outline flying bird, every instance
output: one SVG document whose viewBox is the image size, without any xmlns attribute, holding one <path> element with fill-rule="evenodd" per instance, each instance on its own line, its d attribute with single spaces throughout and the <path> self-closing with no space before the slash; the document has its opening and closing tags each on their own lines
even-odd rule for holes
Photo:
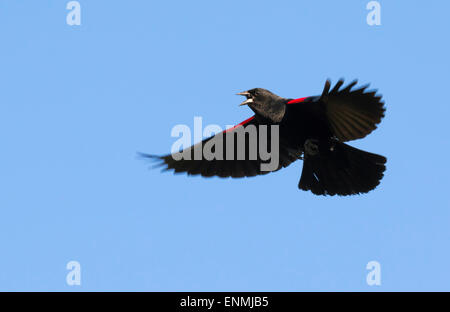
<svg viewBox="0 0 450 312">
<path fill-rule="evenodd" d="M 255 113 L 252 117 L 234 127 L 223 132 L 219 138 L 218 134 L 177 153 L 161 156 L 142 154 L 142 156 L 155 160 L 166 170 L 193 175 L 240 178 L 261 175 L 282 169 L 299 159 L 303 160 L 303 167 L 298 188 L 319 195 L 339 195 L 343 196 L 370 192 L 377 187 L 384 174 L 386 160 L 384 156 L 371 153 L 352 147 L 344 142 L 363 138 L 375 130 L 384 116 L 385 110 L 381 95 L 378 95 L 376 90 L 367 90 L 368 85 L 356 88 L 357 80 L 342 88 L 344 82 L 341 78 L 331 90 L 331 82 L 327 80 L 321 95 L 305 97 L 297 99 L 283 98 L 263 88 L 256 88 L 238 93 L 247 99 L 239 105 L 247 105 Z M 268 161 L 258 154 L 252 158 L 250 134 L 245 131 L 249 126 L 256 128 L 257 134 L 256 138 L 258 146 L 263 143 L 267 146 L 271 146 L 269 141 L 274 138 L 275 134 L 272 129 L 274 125 L 278 126 L 278 164 L 270 170 L 262 170 L 262 164 Z M 196 148 L 201 149 L 216 140 L 212 151 L 221 151 L 232 156 L 210 159 L 194 157 Z M 245 130 L 244 152 L 238 157 L 238 139 L 228 146 L 224 135 L 234 135 L 241 130 Z M 268 128 L 266 137 L 260 135 L 263 124 Z M 181 155 L 190 155 L 182 159 Z"/>
</svg>

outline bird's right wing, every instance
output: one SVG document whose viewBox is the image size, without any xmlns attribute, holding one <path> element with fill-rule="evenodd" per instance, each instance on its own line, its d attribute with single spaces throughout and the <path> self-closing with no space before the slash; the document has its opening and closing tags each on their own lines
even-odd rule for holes
<svg viewBox="0 0 450 312">
<path fill-rule="evenodd" d="M 214 176 L 239 178 L 260 175 L 275 171 L 287 166 L 297 159 L 293 153 L 284 148 L 281 142 L 279 146 L 279 161 L 277 166 L 272 170 L 267 171 L 262 169 L 262 164 L 271 161 L 262 160 L 259 153 L 260 139 L 260 128 L 261 124 L 254 116 L 232 128 L 223 132 L 218 136 L 217 134 L 197 144 L 177 153 L 164 156 L 158 156 L 142 154 L 142 156 L 156 160 L 166 170 L 172 170 L 176 173 L 186 173 L 189 175 L 200 175 L 204 177 L 210 177 Z M 238 157 L 238 140 L 237 136 L 239 131 L 248 130 L 252 125 L 256 130 L 256 137 L 258 148 L 256 158 L 250 155 L 250 131 L 244 134 L 245 138 L 243 148 L 245 157 Z M 195 159 L 195 149 L 203 151 L 206 149 L 216 153 L 221 147 L 221 159 L 207 159 L 203 153 L 200 159 Z M 227 136 L 234 135 L 234 149 L 230 152 L 233 154 L 232 161 L 227 155 L 227 150 Z M 270 149 L 271 128 L 267 125 L 267 141 L 266 145 Z"/>
<path fill-rule="evenodd" d="M 322 94 L 319 101 L 322 109 L 325 113 L 331 130 L 336 137 L 342 142 L 363 138 L 375 130 L 383 117 L 385 111 L 384 104 L 381 100 L 381 95 L 377 95 L 376 90 L 366 91 L 368 85 L 352 90 L 353 87 L 357 84 L 356 80 L 351 83 L 344 88 L 340 89 L 344 82 L 342 79 L 337 82 L 335 86 L 330 90 L 331 85 L 328 79 L 326 83 Z"/>
</svg>

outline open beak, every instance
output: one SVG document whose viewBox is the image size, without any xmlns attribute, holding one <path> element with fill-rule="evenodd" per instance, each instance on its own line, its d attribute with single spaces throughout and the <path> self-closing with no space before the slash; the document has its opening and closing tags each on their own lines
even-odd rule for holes
<svg viewBox="0 0 450 312">
<path fill-rule="evenodd" d="M 237 93 L 237 95 L 239 95 L 247 97 L 247 99 L 238 106 L 248 105 L 249 103 L 253 103 L 253 98 L 252 100 L 251 95 L 248 91 L 244 91 L 244 92 Z"/>
</svg>

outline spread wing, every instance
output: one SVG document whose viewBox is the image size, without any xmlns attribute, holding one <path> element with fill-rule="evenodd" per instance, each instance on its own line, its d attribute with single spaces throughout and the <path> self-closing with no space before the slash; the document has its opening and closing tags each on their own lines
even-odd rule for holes
<svg viewBox="0 0 450 312">
<path fill-rule="evenodd" d="M 367 85 L 351 90 L 357 83 L 357 79 L 340 90 L 344 82 L 341 78 L 336 84 L 330 92 L 330 81 L 326 82 L 321 98 L 322 104 L 331 129 L 335 136 L 342 142 L 363 138 L 375 130 L 383 117 L 385 111 L 384 104 L 381 100 L 381 95 L 377 95 L 376 90 L 365 91 L 369 87 Z"/>
<path fill-rule="evenodd" d="M 186 173 L 189 175 L 200 175 L 204 177 L 210 177 L 214 176 L 239 178 L 244 177 L 251 177 L 264 174 L 275 171 L 287 166 L 297 159 L 294 153 L 283 146 L 282 141 L 279 145 L 279 160 L 275 167 L 267 171 L 268 168 L 263 168 L 262 165 L 271 163 L 265 155 L 263 160 L 260 154 L 260 147 L 263 142 L 260 136 L 261 128 L 262 123 L 254 116 L 235 126 L 235 127 L 213 136 L 177 153 L 161 156 L 142 154 L 142 156 L 156 160 L 166 170 L 172 170 L 176 173 Z M 271 150 L 271 127 L 267 124 L 265 150 L 274 155 Z M 255 145 L 252 145 L 253 140 L 257 140 L 256 157 L 255 154 Z M 200 157 L 196 156 L 196 151 L 203 151 Z M 231 137 L 233 139 L 230 144 Z"/>
<path fill-rule="evenodd" d="M 381 95 L 377 95 L 376 90 L 372 90 L 366 91 L 368 85 L 355 89 L 351 89 L 357 84 L 356 80 L 341 89 L 344 82 L 342 79 L 337 82 L 335 86 L 330 90 L 331 85 L 330 80 L 326 82 L 323 92 L 321 96 L 304 98 L 292 100 L 287 104 L 299 104 L 298 110 L 305 115 L 305 111 L 312 117 L 324 122 L 328 127 L 328 131 L 342 142 L 363 138 L 375 130 L 383 117 L 385 111 L 384 104 L 381 100 Z"/>
</svg>

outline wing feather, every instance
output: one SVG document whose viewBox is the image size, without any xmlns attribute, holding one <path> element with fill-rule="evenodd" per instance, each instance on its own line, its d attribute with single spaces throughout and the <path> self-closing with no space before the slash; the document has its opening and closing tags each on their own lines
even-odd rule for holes
<svg viewBox="0 0 450 312">
<path fill-rule="evenodd" d="M 383 117 L 385 112 L 384 104 L 381 100 L 382 96 L 378 95 L 376 90 L 366 91 L 368 85 L 366 85 L 354 90 L 351 89 L 357 84 L 357 80 L 352 82 L 344 88 L 340 89 L 344 82 L 343 80 L 339 80 L 331 91 L 324 94 L 321 98 L 322 105 L 324 105 L 324 110 L 331 129 L 335 136 L 342 142 L 363 138 L 375 130 Z"/>
<path fill-rule="evenodd" d="M 248 159 L 249 155 L 249 140 L 245 139 L 245 150 L 246 160 L 237 160 L 237 141 L 235 136 L 234 145 L 234 160 L 226 160 L 226 135 L 235 135 L 240 127 L 246 127 L 250 125 L 256 126 L 257 131 L 260 124 L 256 118 L 252 117 L 232 128 L 223 132 L 223 136 L 217 139 L 216 144 L 223 144 L 223 150 L 224 160 L 208 160 L 204 158 L 198 160 L 194 160 L 194 145 L 178 153 L 187 154 L 191 155 L 191 159 L 174 160 L 180 155 L 171 155 L 159 156 L 144 154 L 140 155 L 146 158 L 152 159 L 158 162 L 157 166 L 162 166 L 164 171 L 171 170 L 177 173 L 186 173 L 189 175 L 200 175 L 204 177 L 208 177 L 217 176 L 223 178 L 230 177 L 234 178 L 251 177 L 268 173 L 270 172 L 261 171 L 261 165 L 263 162 L 258 156 L 256 160 L 252 160 Z M 288 150 L 280 146 L 280 163 L 278 167 L 275 171 L 287 166 L 298 158 L 290 154 Z M 199 143 L 203 148 L 206 143 L 217 136 L 213 136 Z M 257 135 L 259 141 L 259 133 Z"/>
</svg>

